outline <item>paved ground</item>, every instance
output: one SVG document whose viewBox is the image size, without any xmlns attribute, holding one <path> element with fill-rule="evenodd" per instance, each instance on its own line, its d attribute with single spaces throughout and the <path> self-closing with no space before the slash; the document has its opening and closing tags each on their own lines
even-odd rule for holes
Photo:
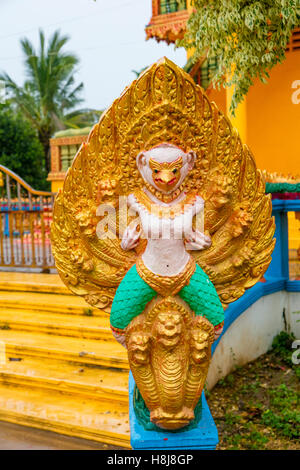
<svg viewBox="0 0 300 470">
<path fill-rule="evenodd" d="M 121 449 L 121 448 L 98 443 L 96 442 L 64 436 L 54 433 L 21 426 L 4 422 L 0 422 L 0 450 L 106 450 Z"/>
</svg>

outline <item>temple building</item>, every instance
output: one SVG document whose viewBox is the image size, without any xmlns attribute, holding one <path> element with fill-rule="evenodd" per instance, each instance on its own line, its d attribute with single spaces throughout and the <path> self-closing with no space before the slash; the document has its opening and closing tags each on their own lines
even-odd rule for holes
<svg viewBox="0 0 300 470">
<path fill-rule="evenodd" d="M 48 179 L 51 183 L 51 191 L 56 192 L 62 187 L 66 172 L 71 165 L 72 161 L 76 154 L 82 143 L 86 141 L 90 130 L 90 126 L 85 128 L 77 129 L 69 129 L 57 132 L 50 141 L 51 161 L 51 170 L 48 176 Z"/>
</svg>

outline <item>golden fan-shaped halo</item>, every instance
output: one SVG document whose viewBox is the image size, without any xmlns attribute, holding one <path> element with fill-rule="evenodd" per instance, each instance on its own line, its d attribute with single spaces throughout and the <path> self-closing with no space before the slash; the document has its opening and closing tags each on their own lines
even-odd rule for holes
<svg viewBox="0 0 300 470">
<path fill-rule="evenodd" d="M 137 250 L 123 251 L 120 246 L 120 238 L 99 240 L 96 231 L 98 221 L 97 208 L 101 202 L 108 202 L 117 209 L 119 224 L 121 217 L 118 208 L 119 195 L 127 195 L 143 186 L 143 182 L 136 166 L 136 157 L 140 151 L 147 150 L 161 143 L 173 143 L 185 151 L 194 150 L 198 157 L 195 166 L 188 179 L 186 187 L 197 191 L 205 199 L 205 229 L 212 237 L 212 247 L 203 251 L 193 251 L 192 255 L 209 276 L 215 286 L 224 306 L 238 298 L 261 278 L 269 265 L 275 242 L 273 238 L 275 228 L 271 213 L 272 209 L 270 197 L 265 195 L 265 185 L 261 172 L 257 169 L 250 151 L 241 141 L 237 131 L 233 129 L 229 120 L 208 98 L 202 88 L 195 84 L 191 77 L 167 58 L 163 58 L 146 70 L 137 80 L 132 83 L 102 116 L 91 132 L 86 143 L 79 150 L 66 176 L 63 189 L 56 198 L 52 228 L 52 245 L 58 271 L 62 279 L 73 292 L 82 296 L 92 305 L 109 311 L 116 289 L 129 268 L 135 263 L 138 251 L 142 250 L 143 244 Z"/>
</svg>

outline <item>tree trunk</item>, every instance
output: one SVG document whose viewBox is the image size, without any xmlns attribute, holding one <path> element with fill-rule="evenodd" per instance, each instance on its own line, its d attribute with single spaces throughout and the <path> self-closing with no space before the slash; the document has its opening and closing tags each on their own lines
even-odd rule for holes
<svg viewBox="0 0 300 470">
<path fill-rule="evenodd" d="M 39 139 L 42 145 L 44 150 L 45 160 L 45 167 L 48 175 L 51 170 L 51 163 L 50 146 L 50 142 L 51 134 L 43 134 L 39 132 Z"/>
</svg>

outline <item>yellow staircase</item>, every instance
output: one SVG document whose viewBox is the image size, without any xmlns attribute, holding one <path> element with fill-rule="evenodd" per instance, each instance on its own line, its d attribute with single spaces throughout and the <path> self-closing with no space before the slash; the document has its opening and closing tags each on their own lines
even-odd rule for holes
<svg viewBox="0 0 300 470">
<path fill-rule="evenodd" d="M 71 294 L 56 275 L 0 272 L 0 420 L 48 430 L 67 435 L 90 439 L 109 444 L 130 448 L 129 437 L 128 398 L 128 365 L 126 351 L 114 339 L 110 331 L 108 314 L 89 307 L 82 299 Z"/>
</svg>

